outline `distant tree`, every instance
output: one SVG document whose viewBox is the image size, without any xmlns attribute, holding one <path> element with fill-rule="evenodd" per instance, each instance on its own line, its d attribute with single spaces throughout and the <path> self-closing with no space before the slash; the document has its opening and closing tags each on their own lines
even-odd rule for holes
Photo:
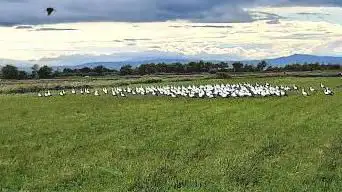
<svg viewBox="0 0 342 192">
<path fill-rule="evenodd" d="M 32 74 L 32 78 L 37 79 L 38 78 L 38 74 L 39 66 L 40 65 L 36 64 L 31 67 L 32 72 L 31 76 Z"/>
<path fill-rule="evenodd" d="M 267 66 L 267 62 L 263 60 L 264 61 L 259 62 L 257 65 L 257 70 L 259 71 L 263 71 Z"/>
<path fill-rule="evenodd" d="M 72 69 L 68 68 L 64 68 L 63 71 L 64 74 L 73 73 L 74 71 Z"/>
<path fill-rule="evenodd" d="M 243 64 L 240 62 L 235 62 L 232 64 L 234 71 L 235 72 L 241 72 L 243 68 Z"/>
<path fill-rule="evenodd" d="M 92 70 L 99 75 L 102 75 L 105 71 L 104 67 L 101 65 L 97 66 Z"/>
<path fill-rule="evenodd" d="M 157 71 L 157 72 L 162 73 L 168 73 L 168 65 L 164 63 L 159 63 L 156 65 Z"/>
<path fill-rule="evenodd" d="M 46 66 L 41 67 L 38 71 L 38 74 L 39 78 L 44 79 L 53 77 L 52 76 L 52 68 L 45 65 Z"/>
<path fill-rule="evenodd" d="M 62 71 L 61 70 L 57 70 L 53 72 L 51 76 L 54 77 L 59 77 L 63 75 Z"/>
<path fill-rule="evenodd" d="M 88 67 L 83 67 L 85 68 L 81 68 L 80 71 L 82 73 L 89 73 L 93 70 Z"/>
<path fill-rule="evenodd" d="M 98 75 L 102 75 L 106 72 L 109 72 L 110 70 L 101 65 L 97 66 L 93 69 L 93 72 L 97 73 Z"/>
<path fill-rule="evenodd" d="M 221 69 L 219 70 L 226 69 L 229 67 L 227 62 L 220 62 L 218 65 L 218 67 Z"/>
<path fill-rule="evenodd" d="M 17 67 L 11 65 L 7 65 L 1 69 L 2 75 L 3 78 L 6 79 L 18 79 L 18 75 L 19 73 Z"/>
<path fill-rule="evenodd" d="M 120 70 L 120 75 L 132 75 L 133 74 L 133 70 L 131 65 L 125 65 L 121 67 Z"/>
<path fill-rule="evenodd" d="M 25 79 L 27 79 L 29 75 L 28 76 L 27 72 L 23 71 L 18 71 L 18 79 L 22 79 L 20 80 Z"/>
<path fill-rule="evenodd" d="M 244 64 L 243 71 L 246 72 L 254 72 L 256 70 L 255 66 L 246 64 L 245 66 Z"/>
<path fill-rule="evenodd" d="M 158 69 L 159 65 L 156 65 L 153 63 L 149 64 L 143 64 L 138 67 L 137 68 L 137 72 L 141 75 L 149 74 L 153 74 L 159 71 Z"/>
</svg>

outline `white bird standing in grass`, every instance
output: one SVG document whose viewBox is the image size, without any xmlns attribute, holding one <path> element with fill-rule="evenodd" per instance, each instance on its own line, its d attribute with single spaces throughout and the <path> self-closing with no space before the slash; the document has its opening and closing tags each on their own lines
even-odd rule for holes
<svg viewBox="0 0 342 192">
<path fill-rule="evenodd" d="M 309 88 L 312 93 L 313 91 L 314 93 L 315 89 L 311 87 Z"/>
<path fill-rule="evenodd" d="M 324 91 L 324 94 L 327 95 L 333 95 L 333 93 L 327 86 Z"/>
<path fill-rule="evenodd" d="M 49 90 L 43 95 L 46 97 L 52 96 L 52 95 Z"/>
<path fill-rule="evenodd" d="M 108 94 L 108 92 L 107 88 L 103 88 L 103 92 L 106 94 Z"/>
<path fill-rule="evenodd" d="M 94 95 L 97 96 L 99 96 L 99 94 L 97 90 L 96 89 Z"/>
<path fill-rule="evenodd" d="M 76 93 L 75 89 L 72 89 L 72 94 L 76 94 Z"/>
<path fill-rule="evenodd" d="M 42 94 L 40 93 L 38 93 L 38 97 L 42 97 Z"/>
<path fill-rule="evenodd" d="M 302 89 L 302 95 L 304 96 L 308 96 L 309 94 L 307 92 L 306 93 L 304 89 Z"/>
</svg>

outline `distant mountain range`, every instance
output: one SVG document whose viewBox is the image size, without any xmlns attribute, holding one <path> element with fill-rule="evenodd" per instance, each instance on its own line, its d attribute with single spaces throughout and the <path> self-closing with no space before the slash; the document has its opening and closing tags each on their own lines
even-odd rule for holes
<svg viewBox="0 0 342 192">
<path fill-rule="evenodd" d="M 72 68 L 72 69 L 79 68 L 88 67 L 92 68 L 101 65 L 107 68 L 114 69 L 120 69 L 124 65 L 130 64 L 134 67 L 141 65 L 139 64 L 154 63 L 158 63 L 163 62 L 168 64 L 176 62 L 185 63 L 192 61 L 198 61 L 198 59 L 183 57 L 178 58 L 174 56 L 170 57 L 151 57 L 147 59 L 143 58 L 135 58 L 127 59 L 124 61 L 112 61 L 107 57 L 101 61 L 101 57 L 95 55 L 94 58 L 88 56 L 85 58 L 78 56 L 75 60 L 75 56 L 70 56 L 70 61 L 68 56 L 64 56 L 64 57 L 51 63 L 41 61 L 40 63 L 47 63 L 55 69 Z M 338 64 L 342 66 L 342 57 L 325 56 L 321 56 L 301 54 L 296 54 L 289 56 L 270 59 L 264 59 L 268 64 L 274 66 L 283 66 L 289 64 L 296 64 L 313 63 L 317 62 L 321 64 Z M 9 64 L 14 65 L 23 70 L 29 69 L 34 63 L 38 63 L 40 62 L 8 60 L 4 59 L 0 59 L 0 67 Z M 241 62 L 249 64 L 256 64 L 262 60 L 240 60 Z M 216 62 L 220 62 L 223 60 L 203 60 L 206 61 Z M 239 60 L 231 61 L 224 61 L 230 64 Z M 60 63 L 57 66 L 56 63 Z M 90 62 L 93 60 L 95 62 Z"/>
<path fill-rule="evenodd" d="M 81 64 L 82 65 L 68 66 L 68 67 L 72 69 L 87 67 L 92 68 L 101 65 L 107 68 L 114 69 L 119 69 L 123 66 L 128 64 L 134 67 L 138 66 L 142 64 L 153 63 L 158 63 L 163 62 L 167 64 L 179 62 L 182 63 L 186 63 L 192 60 L 188 59 L 149 59 L 151 60 L 133 61 L 135 60 L 129 61 L 125 61 L 107 62 L 93 62 Z"/>
<path fill-rule="evenodd" d="M 281 57 L 273 59 L 266 59 L 265 61 L 269 64 L 277 66 L 278 65 L 296 64 L 296 63 L 300 64 L 309 63 L 313 63 L 317 62 L 321 64 L 338 64 L 342 65 L 342 57 L 324 56 L 320 56 L 301 54 L 296 54 L 289 56 L 285 57 Z M 260 60 L 257 60 L 253 62 L 260 62 Z"/>
<path fill-rule="evenodd" d="M 324 56 L 320 56 L 300 54 L 295 54 L 290 56 L 271 59 L 264 59 L 268 64 L 274 66 L 283 66 L 289 64 L 294 64 L 299 63 L 297 64 L 312 63 L 318 62 L 321 64 L 338 64 L 342 65 L 342 57 Z M 174 62 L 186 63 L 192 61 L 198 61 L 198 59 L 150 59 L 152 60 L 132 61 L 107 62 L 93 62 L 85 63 L 80 65 L 70 66 L 69 67 L 74 69 L 77 68 L 89 67 L 91 68 L 96 66 L 101 65 L 107 68 L 116 69 L 120 69 L 124 65 L 128 64 L 133 66 L 133 67 L 141 65 L 139 64 L 154 63 L 158 63 L 162 62 L 167 63 L 176 63 Z M 250 64 L 256 64 L 263 60 L 243 60 L 239 62 Z M 231 64 L 239 61 L 225 61 Z M 221 60 L 208 60 L 214 62 L 221 62 Z"/>
</svg>

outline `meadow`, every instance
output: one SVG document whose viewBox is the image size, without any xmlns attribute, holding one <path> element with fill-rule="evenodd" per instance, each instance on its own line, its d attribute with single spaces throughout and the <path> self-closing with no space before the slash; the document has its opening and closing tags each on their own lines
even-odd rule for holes
<svg viewBox="0 0 342 192">
<path fill-rule="evenodd" d="M 321 82 L 336 92 L 334 96 L 326 96 L 321 92 L 305 97 L 298 93 L 292 93 L 287 97 L 206 99 L 135 96 L 123 98 L 108 96 L 96 97 L 92 95 L 68 95 L 61 97 L 40 98 L 33 94 L 0 94 L 0 190 L 5 191 L 342 191 L 342 80 L 338 77 L 298 77 L 260 78 L 246 77 L 227 79 L 207 79 L 202 77 L 195 79 L 188 79 L 169 81 L 151 82 L 155 84 L 192 84 L 253 82 L 290 85 L 295 84 L 302 88 L 312 86 L 318 90 Z M 95 87 L 118 85 L 124 80 L 100 80 L 87 80 L 88 85 Z M 55 82 L 44 82 L 38 81 L 37 85 L 51 87 L 59 84 Z M 2 89 L 6 91 L 14 88 L 9 81 Z M 140 85 L 147 82 L 135 80 L 134 85 Z"/>
</svg>

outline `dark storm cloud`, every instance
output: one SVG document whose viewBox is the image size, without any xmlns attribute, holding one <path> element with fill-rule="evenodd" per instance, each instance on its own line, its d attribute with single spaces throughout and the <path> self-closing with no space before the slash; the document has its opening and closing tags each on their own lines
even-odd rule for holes
<svg viewBox="0 0 342 192">
<path fill-rule="evenodd" d="M 170 1 L 164 0 L 71 0 L 0 0 L 0 25 L 4 26 L 23 25 L 31 25 L 47 23 L 106 21 L 135 22 L 144 22 L 161 21 L 183 19 L 195 22 L 250 22 L 256 19 L 250 15 L 251 14 L 243 10 L 242 7 L 265 6 L 263 5 L 276 6 L 305 5 L 315 6 L 324 5 L 331 5 L 338 6 L 342 4 L 342 0 L 174 0 Z M 46 7 L 52 7 L 57 10 L 51 16 L 47 16 Z"/>
</svg>

